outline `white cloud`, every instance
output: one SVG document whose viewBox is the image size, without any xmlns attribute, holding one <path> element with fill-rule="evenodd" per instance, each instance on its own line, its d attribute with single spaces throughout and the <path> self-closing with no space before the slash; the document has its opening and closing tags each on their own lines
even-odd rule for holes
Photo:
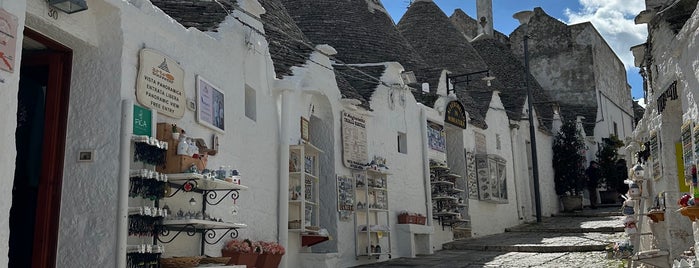
<svg viewBox="0 0 699 268">
<path fill-rule="evenodd" d="M 579 10 L 566 9 L 564 13 L 568 18 L 567 24 L 574 24 L 590 21 L 600 33 L 615 52 L 624 64 L 627 70 L 634 67 L 634 59 L 629 49 L 632 46 L 646 42 L 647 29 L 645 24 L 637 25 L 634 22 L 634 17 L 641 11 L 645 9 L 645 0 L 579 0 L 579 4 L 583 7 Z"/>
</svg>

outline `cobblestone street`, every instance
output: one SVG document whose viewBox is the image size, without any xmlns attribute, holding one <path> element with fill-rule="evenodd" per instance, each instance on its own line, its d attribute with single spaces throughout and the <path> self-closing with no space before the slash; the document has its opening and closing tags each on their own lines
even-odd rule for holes
<svg viewBox="0 0 699 268">
<path fill-rule="evenodd" d="M 444 245 L 445 250 L 437 251 L 432 255 L 419 256 L 415 258 L 400 258 L 378 263 L 358 267 L 459 267 L 467 268 L 484 267 L 623 267 L 623 263 L 619 260 L 607 259 L 604 247 L 611 242 L 622 240 L 624 236 L 619 207 L 609 207 L 595 210 L 586 209 L 582 212 L 562 214 L 548 218 L 543 218 L 542 223 L 526 224 L 512 228 L 501 234 L 480 237 L 455 241 Z"/>
</svg>

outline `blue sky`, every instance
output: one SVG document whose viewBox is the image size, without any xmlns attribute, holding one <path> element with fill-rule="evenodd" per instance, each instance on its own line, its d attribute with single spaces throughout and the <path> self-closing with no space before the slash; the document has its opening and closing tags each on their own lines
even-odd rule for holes
<svg viewBox="0 0 699 268">
<path fill-rule="evenodd" d="M 637 68 L 633 67 L 633 58 L 629 50 L 631 46 L 644 43 L 646 38 L 646 25 L 634 25 L 633 20 L 636 14 L 645 8 L 645 0 L 493 0 L 494 24 L 496 30 L 508 35 L 520 24 L 511 15 L 523 10 L 532 10 L 536 7 L 542 7 L 546 13 L 568 24 L 572 24 L 589 21 L 595 26 L 626 66 L 628 82 L 631 86 L 633 99 L 643 98 L 642 81 Z M 472 17 L 476 18 L 476 0 L 433 0 L 449 17 L 457 7 Z M 383 0 L 382 2 L 396 24 L 407 9 L 409 0 Z"/>
</svg>

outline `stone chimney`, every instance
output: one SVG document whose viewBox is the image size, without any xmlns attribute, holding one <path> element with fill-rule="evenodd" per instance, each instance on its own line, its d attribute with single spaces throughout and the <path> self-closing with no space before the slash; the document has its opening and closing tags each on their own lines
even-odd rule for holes
<svg viewBox="0 0 699 268">
<path fill-rule="evenodd" d="M 482 33 L 492 37 L 494 34 L 493 17 L 492 0 L 477 0 L 477 17 L 476 19 L 479 25 L 478 32 L 480 34 Z"/>
</svg>

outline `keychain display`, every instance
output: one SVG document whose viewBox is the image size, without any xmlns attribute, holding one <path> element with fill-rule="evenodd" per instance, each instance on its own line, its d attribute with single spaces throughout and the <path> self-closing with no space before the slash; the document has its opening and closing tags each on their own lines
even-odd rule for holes
<svg viewBox="0 0 699 268">
<path fill-rule="evenodd" d="M 139 196 L 147 199 L 154 200 L 162 199 L 167 191 L 168 186 L 167 179 L 167 175 L 144 169 L 142 170 L 132 170 L 130 178 L 129 196 L 133 198 Z"/>
<path fill-rule="evenodd" d="M 166 163 L 166 154 L 168 147 L 167 142 L 163 142 L 151 137 L 143 136 L 137 136 L 133 138 L 135 142 L 134 146 L 135 148 L 135 152 L 134 156 L 136 161 L 142 162 L 147 164 L 156 165 L 162 165 Z"/>
</svg>

